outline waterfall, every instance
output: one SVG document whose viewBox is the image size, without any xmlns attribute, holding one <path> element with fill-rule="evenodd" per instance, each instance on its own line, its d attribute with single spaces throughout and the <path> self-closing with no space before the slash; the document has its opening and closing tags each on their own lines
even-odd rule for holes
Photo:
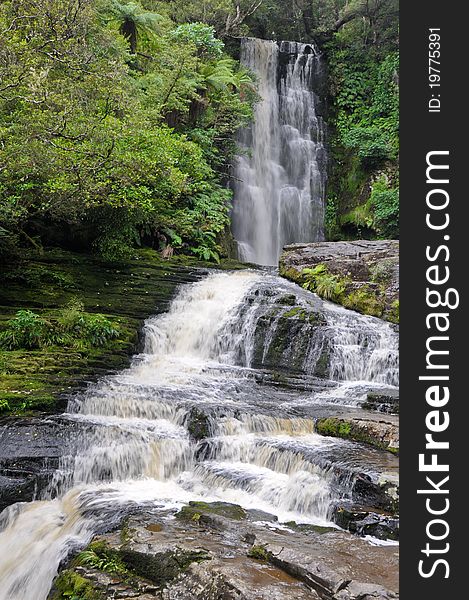
<svg viewBox="0 0 469 600">
<path fill-rule="evenodd" d="M 27 600 L 34 592 L 34 600 L 45 600 L 61 562 L 73 551 L 84 547 L 96 533 L 117 524 L 130 506 L 142 505 L 174 510 L 192 500 L 231 502 L 276 515 L 279 520 L 331 525 L 331 507 L 340 499 L 351 497 L 355 465 L 349 468 L 350 478 L 342 477 L 349 456 L 352 465 L 361 460 L 363 449 L 356 450 L 352 442 L 319 436 L 308 407 L 318 401 L 319 391 L 298 399 L 298 390 L 282 389 L 263 380 L 274 348 L 279 364 L 293 365 L 297 360 L 305 376 L 304 389 L 308 389 L 309 364 L 315 364 L 325 347 L 330 355 L 330 340 L 340 341 L 339 354 L 330 356 L 330 378 L 370 378 L 372 382 L 394 379 L 396 335 L 384 322 L 336 308 L 289 282 L 262 272 L 243 271 L 211 274 L 204 279 L 181 288 L 167 314 L 148 319 L 145 326 L 145 350 L 127 370 L 92 385 L 69 404 L 67 414 L 60 416 L 78 427 L 71 453 L 64 458 L 47 492 L 40 501 L 11 506 L 0 515 L 0 547 L 9 550 L 0 554 L 0 600 Z M 195 436 L 192 422 L 194 411 L 203 417 L 204 435 Z M 272 320 L 277 324 L 274 333 L 265 334 Z M 348 363 L 343 371 L 337 367 L 341 359 Z M 325 390 L 338 382 L 324 382 Z"/>
<path fill-rule="evenodd" d="M 384 322 L 380 319 L 367 317 L 347 310 L 337 305 L 328 304 L 328 319 L 332 332 L 332 346 L 330 375 L 332 379 L 342 381 L 365 381 L 379 383 L 397 387 L 399 383 L 399 359 L 398 336 L 391 325 Z"/>
<path fill-rule="evenodd" d="M 324 203 L 326 177 L 325 124 L 320 114 L 320 91 L 324 76 L 324 65 L 316 45 L 290 42 L 276 42 L 249 38 L 242 41 L 241 62 L 258 76 L 260 100 L 255 109 L 254 121 L 251 127 L 241 132 L 239 142 L 242 151 L 236 162 L 232 226 L 241 260 L 266 265 L 277 265 L 283 246 L 289 243 L 323 241 Z"/>
</svg>

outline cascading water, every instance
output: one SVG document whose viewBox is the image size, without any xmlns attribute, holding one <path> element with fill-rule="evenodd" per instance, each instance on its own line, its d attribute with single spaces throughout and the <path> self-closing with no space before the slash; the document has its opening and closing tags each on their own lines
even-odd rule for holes
<svg viewBox="0 0 469 600">
<path fill-rule="evenodd" d="M 326 175 L 325 125 L 320 113 L 320 90 L 324 76 L 324 64 L 315 44 L 301 44 L 293 42 L 277 42 L 248 38 L 242 41 L 241 62 L 258 76 L 260 101 L 257 105 L 252 126 L 240 134 L 239 143 L 243 151 L 236 163 L 232 223 L 233 234 L 238 243 L 240 260 L 266 265 L 277 265 L 282 248 L 289 243 L 323 240 L 324 202 Z"/>
<path fill-rule="evenodd" d="M 147 321 L 145 350 L 128 370 L 90 387 L 84 394 L 70 402 L 68 413 L 60 417 L 80 428 L 75 448 L 63 460 L 43 500 L 9 507 L 0 518 L 0 547 L 9 549 L 0 555 L 0 600 L 27 600 L 34 589 L 34 600 L 45 600 L 60 563 L 72 550 L 84 547 L 95 533 L 118 522 L 130 504 L 175 509 L 191 500 L 232 502 L 277 515 L 280 520 L 329 524 L 332 503 L 351 494 L 351 480 L 339 480 L 334 462 L 338 454 L 343 466 L 347 452 L 352 463 L 359 459 L 351 442 L 318 436 L 307 407 L 316 401 L 314 395 L 301 399 L 301 409 L 290 410 L 299 392 L 257 383 L 274 346 L 278 352 L 278 336 L 262 334 L 272 318 L 280 329 L 287 318 L 307 347 L 301 357 L 303 371 L 307 378 L 310 366 L 331 340 L 340 340 L 340 349 L 331 355 L 330 376 L 338 380 L 370 378 L 371 382 L 396 383 L 396 335 L 384 322 L 337 309 L 293 285 L 267 274 L 244 271 L 235 273 L 216 273 L 197 283 L 183 287 L 167 313 Z M 194 413 L 205 415 L 203 436 L 195 436 L 192 422 Z M 287 339 L 282 352 L 292 364 L 299 349 Z M 345 359 L 349 366 L 341 370 L 338 365 Z"/>
</svg>

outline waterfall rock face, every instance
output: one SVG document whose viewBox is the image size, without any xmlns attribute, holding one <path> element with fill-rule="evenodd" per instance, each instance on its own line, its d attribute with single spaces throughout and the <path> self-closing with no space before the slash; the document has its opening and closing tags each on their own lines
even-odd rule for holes
<svg viewBox="0 0 469 600">
<path fill-rule="evenodd" d="M 321 90 L 324 82 L 324 64 L 316 45 L 291 42 L 276 42 L 249 38 L 242 41 L 241 62 L 258 76 L 260 100 L 257 105 L 252 126 L 241 132 L 239 141 L 242 151 L 236 163 L 232 223 L 233 234 L 238 243 L 238 253 L 241 260 L 266 265 L 277 265 L 282 246 L 292 243 L 324 240 L 323 228 L 327 157 L 325 147 L 326 128 L 322 116 Z"/>
</svg>

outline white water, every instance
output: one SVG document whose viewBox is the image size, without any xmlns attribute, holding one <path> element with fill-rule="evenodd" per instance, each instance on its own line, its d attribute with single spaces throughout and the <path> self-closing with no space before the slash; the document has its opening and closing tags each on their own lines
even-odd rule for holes
<svg viewBox="0 0 469 600">
<path fill-rule="evenodd" d="M 398 336 L 391 325 L 376 318 L 367 317 L 333 304 L 328 304 L 328 321 L 333 332 L 333 338 L 330 374 L 332 380 L 352 382 L 371 382 L 385 384 L 398 387 L 399 378 L 399 359 Z"/>
<path fill-rule="evenodd" d="M 315 46 L 288 42 L 277 43 L 270 41 L 249 38 L 242 41 L 241 62 L 257 75 L 261 100 L 256 106 L 253 126 L 240 135 L 240 146 L 244 151 L 238 159 L 235 171 L 235 178 L 232 229 L 238 244 L 240 260 L 266 265 L 277 265 L 281 250 L 288 243 L 323 240 L 325 181 L 326 177 L 325 126 L 318 112 L 318 91 L 323 75 L 323 62 Z"/>
<path fill-rule="evenodd" d="M 329 510 L 336 493 L 333 472 L 322 459 L 348 443 L 316 435 L 313 419 L 279 412 L 283 392 L 254 384 L 252 369 L 239 367 L 240 347 L 244 358 L 251 356 L 258 324 L 285 291 L 300 293 L 299 303 L 314 297 L 272 276 L 245 271 L 214 274 L 199 282 L 182 288 L 167 314 L 147 321 L 145 351 L 131 368 L 90 388 L 80 399 L 71 402 L 66 419 L 84 427 L 78 447 L 64 460 L 49 490 L 59 498 L 10 507 L 2 515 L 0 523 L 0 600 L 31 600 L 45 600 L 60 563 L 73 549 L 85 546 L 95 532 L 116 523 L 130 503 L 175 509 L 191 500 L 223 500 L 275 514 L 280 520 L 329 524 Z M 394 380 L 396 336 L 385 323 L 322 304 L 316 297 L 328 316 L 328 325 L 340 346 L 331 366 L 336 379 Z M 209 436 L 202 447 L 188 435 L 188 418 L 195 406 L 209 410 Z M 271 294 L 262 298 L 256 295 L 263 287 Z M 340 360 L 348 362 L 341 371 Z"/>
</svg>

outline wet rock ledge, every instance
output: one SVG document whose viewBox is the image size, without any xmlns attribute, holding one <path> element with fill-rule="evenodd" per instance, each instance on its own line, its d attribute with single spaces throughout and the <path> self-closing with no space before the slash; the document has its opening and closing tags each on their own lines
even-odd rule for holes
<svg viewBox="0 0 469 600">
<path fill-rule="evenodd" d="M 397 598 L 397 572 L 398 550 L 396 546 L 379 547 L 334 529 L 309 526 L 283 527 L 260 511 L 244 511 L 241 507 L 218 502 L 212 504 L 194 503 L 178 512 L 160 512 L 150 508 L 126 518 L 117 531 L 96 537 L 85 552 L 78 554 L 59 575 L 49 596 L 50 600 L 61 600 L 72 597 L 100 600 L 123 598 L 170 600 L 389 600 Z"/>
<path fill-rule="evenodd" d="M 395 323 L 399 323 L 399 242 L 395 240 L 381 240 L 377 241 L 360 240 L 356 241 L 322 242 L 289 245 L 285 247 L 280 259 L 280 275 L 310 289 L 325 299 L 334 301 L 348 308 L 366 314 L 380 317 Z"/>
</svg>

